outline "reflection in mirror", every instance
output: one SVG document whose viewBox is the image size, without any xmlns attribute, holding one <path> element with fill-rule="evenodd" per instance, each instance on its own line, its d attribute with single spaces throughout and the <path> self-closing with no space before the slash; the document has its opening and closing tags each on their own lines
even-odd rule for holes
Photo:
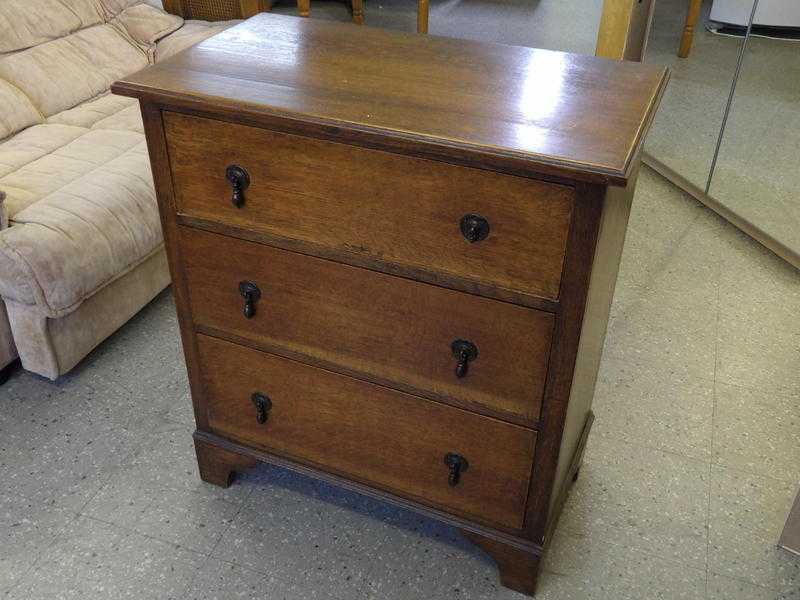
<svg viewBox="0 0 800 600">
<path fill-rule="evenodd" d="M 715 34 L 707 28 L 712 7 L 712 0 L 656 0 L 655 9 L 646 51 L 645 62 L 669 66 L 672 72 L 671 79 L 645 146 L 645 161 L 675 181 L 686 182 L 688 186 L 702 193 L 706 187 L 742 43 L 741 38 Z M 735 0 L 740 4 L 751 0 Z M 678 57 L 679 51 L 685 58 Z"/>
<path fill-rule="evenodd" d="M 768 246 L 794 263 L 800 265 L 800 133 L 800 2 L 796 0 L 760 0 L 754 14 L 752 29 L 746 43 L 742 64 L 708 194 L 727 210 L 731 212 Z M 742 25 L 742 14 L 733 0 L 716 0 L 713 17 L 727 20 L 724 28 L 734 31 L 731 26 Z"/>
</svg>

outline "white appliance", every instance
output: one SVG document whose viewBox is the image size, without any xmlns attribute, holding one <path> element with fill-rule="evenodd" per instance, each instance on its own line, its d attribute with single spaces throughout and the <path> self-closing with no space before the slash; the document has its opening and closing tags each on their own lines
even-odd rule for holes
<svg viewBox="0 0 800 600">
<path fill-rule="evenodd" d="M 781 27 L 795 27 L 800 28 L 800 0 L 760 0 L 754 19 L 754 25 Z M 732 25 L 736 25 L 746 27 L 753 7 L 753 0 L 713 0 L 710 20 Z"/>
</svg>

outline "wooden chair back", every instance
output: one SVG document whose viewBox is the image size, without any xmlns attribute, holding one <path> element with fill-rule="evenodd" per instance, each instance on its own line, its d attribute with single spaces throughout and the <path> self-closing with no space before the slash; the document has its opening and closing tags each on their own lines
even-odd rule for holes
<svg viewBox="0 0 800 600">
<path fill-rule="evenodd" d="M 183 17 L 187 19 L 196 19 L 210 21 L 237 19 L 244 19 L 253 16 L 259 12 L 269 10 L 271 6 L 271 0 L 164 0 L 164 7 L 166 11 Z"/>
</svg>

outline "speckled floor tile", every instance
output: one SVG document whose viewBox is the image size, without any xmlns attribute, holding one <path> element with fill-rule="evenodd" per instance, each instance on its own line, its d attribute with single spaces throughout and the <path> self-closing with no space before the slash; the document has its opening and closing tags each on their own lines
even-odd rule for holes
<svg viewBox="0 0 800 600">
<path fill-rule="evenodd" d="M 190 429 L 182 425 L 165 422 L 162 430 L 153 430 L 144 435 L 141 448 L 116 471 L 83 509 L 83 514 L 146 535 L 202 553 L 209 553 L 230 524 L 244 499 L 250 494 L 252 488 L 236 483 L 227 490 L 204 483 L 199 478 Z"/>
<path fill-rule="evenodd" d="M 604 350 L 604 356 L 610 359 L 648 367 L 656 367 L 684 378 L 699 378 L 713 381 L 715 372 L 716 338 L 717 331 L 716 290 L 710 287 L 690 296 L 683 293 L 664 290 L 644 291 L 620 313 L 613 313 L 608 328 Z"/>
<path fill-rule="evenodd" d="M 268 577 L 264 573 L 247 569 L 231 563 L 219 561 L 208 557 L 203 563 L 182 600 L 261 600 L 265 598 L 288 599 L 285 595 L 281 596 L 271 587 Z"/>
<path fill-rule="evenodd" d="M 349 493 L 276 468 L 262 467 L 253 477 L 252 492 L 214 550 L 212 556 L 270 576 L 274 585 L 290 588 L 316 589 L 318 593 L 326 592 L 330 597 L 345 598 L 354 593 L 365 572 L 359 541 L 362 531 L 362 515 L 342 505 L 342 499 L 347 505 Z M 352 495 L 352 503 L 358 502 L 357 496 Z"/>
<path fill-rule="evenodd" d="M 489 557 L 473 546 L 454 528 L 420 517 L 408 511 L 394 508 L 376 511 L 386 519 L 372 520 L 365 528 L 370 537 L 364 556 L 369 565 L 366 585 L 362 588 L 365 592 L 365 597 L 386 600 L 402 600 L 406 598 L 483 598 L 488 590 L 497 598 L 523 598 L 507 590 L 501 592 L 495 565 Z"/>
<path fill-rule="evenodd" d="M 772 390 L 754 389 L 717 383 L 715 396 L 714 439 L 714 460 L 716 464 L 732 467 L 759 475 L 765 475 L 792 483 L 800 481 L 800 391 L 793 395 Z"/>
<path fill-rule="evenodd" d="M 709 464 L 704 462 L 623 442 L 602 436 L 590 437 L 583 466 L 559 521 L 559 529 L 567 533 L 597 540 L 605 540 L 652 555 L 682 563 L 693 568 L 706 569 L 707 537 L 706 527 L 709 492 Z"/>
<path fill-rule="evenodd" d="M 204 556 L 180 549 L 175 546 L 122 530 L 106 523 L 82 517 L 71 523 L 48 547 L 35 567 L 9 594 L 9 600 L 38 600 L 64 598 L 78 598 L 89 600 L 134 598 L 138 600 L 176 600 L 182 597 L 203 561 Z"/>
<path fill-rule="evenodd" d="M 0 475 L 7 486 L 32 501 L 77 511 L 97 492 L 114 470 L 118 468 L 124 459 L 133 453 L 138 445 L 137 437 L 132 433 L 122 429 L 113 431 L 95 432 L 84 428 L 73 427 L 54 429 L 49 439 L 40 439 L 4 462 Z"/>
<path fill-rule="evenodd" d="M 704 379 L 684 377 L 652 367 L 639 366 L 616 360 L 606 359 L 602 363 L 598 379 L 593 406 L 596 418 L 596 424 L 592 435 L 601 435 L 614 439 L 619 439 L 648 448 L 679 454 L 708 462 L 711 458 L 712 420 L 714 408 L 713 382 Z"/>
<path fill-rule="evenodd" d="M 706 600 L 788 600 L 785 594 L 776 590 L 754 585 L 753 584 L 742 580 L 710 573 L 708 578 Z"/>
<path fill-rule="evenodd" d="M 33 566 L 41 554 L 56 535 L 67 526 L 70 521 L 75 518 L 75 514 L 46 504 L 42 505 L 31 501 L 10 491 L 0 494 L 0 597 L 22 578 Z"/>
<path fill-rule="evenodd" d="M 123 488 L 136 482 L 144 489 L 154 490 L 169 490 L 193 492 L 208 498 L 215 498 L 234 503 L 242 502 L 251 492 L 251 488 L 241 483 L 247 479 L 248 474 L 244 473 L 230 488 L 223 488 L 202 482 L 199 475 L 192 437 L 192 429 L 180 424 L 164 421 L 161 429 L 155 429 L 142 435 L 140 447 L 135 454 L 126 461 L 118 475 L 119 481 L 110 479 L 109 484 Z"/>
<path fill-rule="evenodd" d="M 176 397 L 167 410 L 163 413 L 163 417 L 168 420 L 178 423 L 184 424 L 194 429 L 195 421 L 193 407 L 188 382 L 188 378 L 185 382 L 185 387 Z"/>
<path fill-rule="evenodd" d="M 633 204 L 621 262 L 615 300 L 617 307 L 637 298 L 641 290 L 664 289 L 693 295 L 698 289 L 705 292 L 716 286 L 719 278 L 719 264 L 722 246 L 717 237 L 709 234 L 709 211 L 688 195 L 675 191 L 671 184 L 649 169 L 643 169 L 639 177 L 639 185 Z"/>
<path fill-rule="evenodd" d="M 712 466 L 708 565 L 710 572 L 744 580 L 752 584 L 787 593 L 791 590 L 800 589 L 800 558 L 776 547 L 778 539 L 796 491 L 796 484 L 790 484 L 744 472 Z"/>
<path fill-rule="evenodd" d="M 111 483 L 101 489 L 84 510 L 83 514 L 112 523 L 151 537 L 175 544 L 200 553 L 210 553 L 239 510 L 238 504 L 199 494 L 193 491 L 164 489 L 145 489 L 139 486 L 132 488 L 126 484 L 131 483 L 126 477 Z"/>
<path fill-rule="evenodd" d="M 719 286 L 719 254 L 722 246 L 698 215 L 687 216 L 685 224 L 659 241 L 648 235 L 648 227 L 643 227 L 641 233 L 636 231 L 637 223 L 644 217 L 632 215 L 631 234 L 627 239 L 610 317 L 604 350 L 604 358 L 676 373 L 682 378 L 714 379 L 717 336 L 717 301 Z"/>
<path fill-rule="evenodd" d="M 559 528 L 544 564 L 546 571 L 559 575 L 554 576 L 546 572 L 542 578 L 540 592 L 542 598 L 558 600 L 562 598 L 624 600 L 658 599 L 669 600 L 699 600 L 705 597 L 706 574 L 705 569 L 691 567 L 682 562 L 668 560 L 629 546 L 619 545 L 599 535 L 577 536 Z"/>
<path fill-rule="evenodd" d="M 727 237 L 727 246 L 722 266 L 720 289 L 720 313 L 717 365 L 717 381 L 761 389 L 780 389 L 789 394 L 796 394 L 800 387 L 800 331 L 800 273 L 740 233 L 735 233 Z"/>
<path fill-rule="evenodd" d="M 20 369 L 14 372 L 10 380 L 0 389 L 0 428 L 6 441 L 12 445 L 17 437 L 31 445 L 50 439 L 66 429 L 78 433 L 84 430 L 105 431 L 120 427 L 123 423 L 113 412 L 106 410 L 106 399 L 125 393 L 122 389 L 112 384 L 106 384 L 91 386 L 79 380 L 64 380 L 52 382 Z"/>
</svg>

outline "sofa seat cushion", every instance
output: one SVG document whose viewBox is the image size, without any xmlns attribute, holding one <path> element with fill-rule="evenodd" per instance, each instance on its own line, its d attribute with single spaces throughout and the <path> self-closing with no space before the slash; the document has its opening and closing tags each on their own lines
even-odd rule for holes
<svg viewBox="0 0 800 600">
<path fill-rule="evenodd" d="M 42 116 L 28 98 L 17 88 L 4 80 L 0 79 L 0 141 L 32 125 L 43 122 Z"/>
<path fill-rule="evenodd" d="M 17 170 L 47 155 L 68 144 L 87 133 L 86 128 L 60 124 L 41 124 L 27 128 L 16 135 L 0 143 L 0 182 L 7 176 Z M 0 190 L 4 189 L 1 182 Z"/>
<path fill-rule="evenodd" d="M 138 100 L 115 95 L 109 93 L 57 114 L 47 119 L 47 123 L 70 125 L 90 129 L 106 129 L 132 131 L 143 133 L 143 127 Z"/>
<path fill-rule="evenodd" d="M 116 138 L 107 148 L 113 148 L 116 156 L 106 156 L 108 160 L 86 157 L 88 163 L 96 162 L 93 169 L 76 178 L 14 215 L 12 226 L 0 233 L 0 271 L 5 275 L 0 280 L 0 295 L 23 304 L 35 305 L 49 318 L 58 318 L 76 309 L 84 299 L 144 260 L 162 244 L 161 229 L 145 141 L 141 135 L 126 132 L 92 131 L 84 137 L 100 134 Z M 138 143 L 129 146 L 118 137 L 125 134 L 138 137 Z M 88 149 L 75 147 L 73 157 Z"/>
<path fill-rule="evenodd" d="M 50 194 L 70 183 L 94 172 L 101 166 L 110 160 L 120 156 L 141 143 L 144 137 L 137 132 L 105 130 L 84 130 L 83 134 L 67 144 L 22 167 L 0 179 L 0 187 L 7 195 L 6 204 L 12 221 L 16 221 L 17 213 L 40 201 Z"/>
</svg>

